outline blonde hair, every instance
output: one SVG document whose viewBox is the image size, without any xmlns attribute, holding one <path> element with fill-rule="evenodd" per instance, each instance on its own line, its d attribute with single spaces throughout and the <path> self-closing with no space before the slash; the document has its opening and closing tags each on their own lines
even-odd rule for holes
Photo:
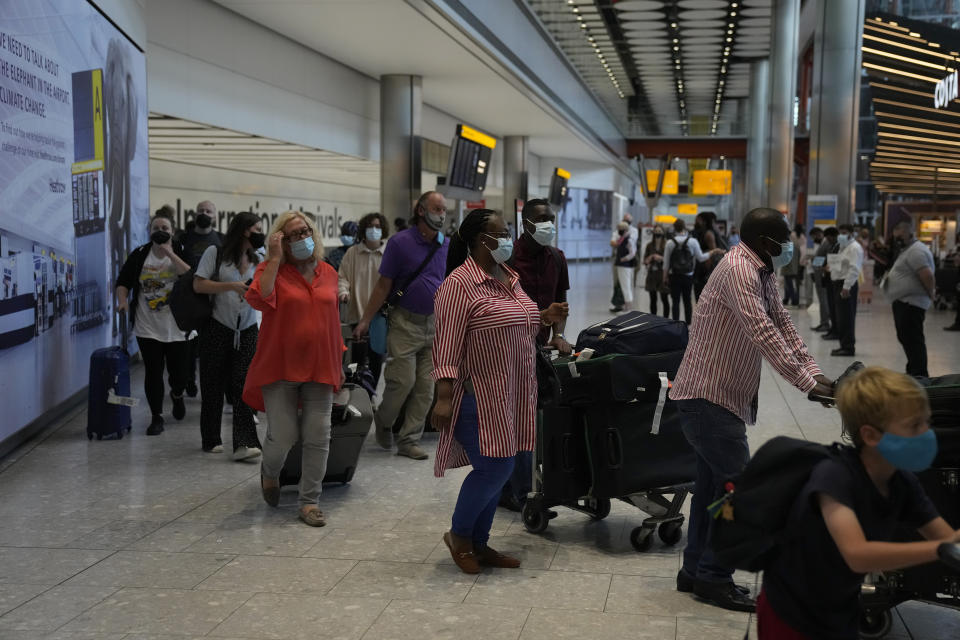
<svg viewBox="0 0 960 640">
<path fill-rule="evenodd" d="M 302 219 L 313 234 L 314 246 L 313 258 L 319 263 L 323 258 L 324 246 L 322 240 L 318 235 L 316 228 L 307 215 L 300 211 L 291 210 L 280 214 L 272 224 L 268 237 L 278 232 L 283 232 L 284 228 L 288 223 L 297 218 Z"/>
<path fill-rule="evenodd" d="M 929 413 L 929 403 L 924 389 L 911 377 L 882 367 L 867 367 L 854 375 L 840 385 L 836 396 L 836 403 L 842 417 L 844 433 L 858 449 L 862 446 L 863 442 L 859 432 L 862 425 L 870 425 L 885 431 L 888 424 L 892 421 L 906 416 Z"/>
</svg>

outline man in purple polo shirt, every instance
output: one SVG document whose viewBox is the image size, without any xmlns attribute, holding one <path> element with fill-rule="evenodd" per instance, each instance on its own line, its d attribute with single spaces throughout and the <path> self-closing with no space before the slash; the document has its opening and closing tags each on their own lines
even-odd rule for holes
<svg viewBox="0 0 960 640">
<path fill-rule="evenodd" d="M 389 298 L 393 306 L 389 318 L 387 338 L 387 354 L 384 376 L 386 385 L 382 401 L 375 416 L 377 442 L 385 449 L 392 449 L 392 426 L 406 403 L 405 417 L 397 439 L 398 454 L 417 460 L 427 459 L 428 455 L 419 445 L 425 420 L 433 399 L 434 390 L 432 352 L 435 331 L 434 316 L 434 295 L 444 279 L 449 241 L 440 233 L 446 213 L 446 203 L 442 194 L 431 190 L 419 198 L 414 209 L 414 225 L 391 237 L 384 250 L 378 279 L 364 313 L 353 334 L 359 339 L 365 335 L 374 316 Z M 415 273 L 432 252 L 432 256 L 420 273 Z"/>
</svg>

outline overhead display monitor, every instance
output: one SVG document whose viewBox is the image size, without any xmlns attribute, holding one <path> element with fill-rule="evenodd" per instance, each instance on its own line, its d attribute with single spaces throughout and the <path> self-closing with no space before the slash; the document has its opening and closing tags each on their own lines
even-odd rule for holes
<svg viewBox="0 0 960 640">
<path fill-rule="evenodd" d="M 556 167 L 551 178 L 548 200 L 552 205 L 561 206 L 565 203 L 566 199 L 568 184 L 571 175 L 570 172 L 558 167 Z"/>
<path fill-rule="evenodd" d="M 679 203 L 677 206 L 677 210 L 678 214 L 689 215 L 696 215 L 698 212 L 698 203 Z"/>
<path fill-rule="evenodd" d="M 676 170 L 667 170 L 665 173 L 662 188 L 659 195 L 676 195 L 679 191 L 679 172 Z M 648 193 L 655 194 L 659 178 L 659 170 L 646 170 L 646 176 Z"/>
<path fill-rule="evenodd" d="M 477 200 L 481 199 L 489 173 L 492 151 L 496 145 L 495 138 L 468 126 L 459 124 L 451 146 L 446 182 L 442 191 L 452 198 Z"/>
<path fill-rule="evenodd" d="M 701 170 L 693 172 L 693 195 L 729 195 L 732 190 L 732 171 L 728 170 Z"/>
</svg>

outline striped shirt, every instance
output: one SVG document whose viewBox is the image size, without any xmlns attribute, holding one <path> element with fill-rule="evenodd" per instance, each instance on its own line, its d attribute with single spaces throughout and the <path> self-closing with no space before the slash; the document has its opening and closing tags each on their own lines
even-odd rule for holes
<svg viewBox="0 0 960 640">
<path fill-rule="evenodd" d="M 814 377 L 822 373 L 798 334 L 789 314 L 782 305 L 774 274 L 746 244 L 740 243 L 730 250 L 712 273 L 698 303 L 691 326 L 689 344 L 669 395 L 672 400 L 701 398 L 728 409 L 748 424 L 755 424 L 762 358 L 766 358 L 777 372 L 791 384 L 804 392 L 810 392 L 816 385 Z"/>
<path fill-rule="evenodd" d="M 509 276 L 509 286 L 490 276 L 469 256 L 465 263 L 453 271 L 440 286 L 435 297 L 436 335 L 433 350 L 433 380 L 453 379 L 453 414 L 455 422 L 464 392 L 464 382 L 471 379 L 477 401 L 479 422 L 478 431 L 480 452 L 486 457 L 513 457 L 519 450 L 532 451 L 535 439 L 537 389 L 535 367 L 535 338 L 540 329 L 539 310 L 522 289 L 517 273 L 506 267 L 502 267 Z M 469 465 L 468 457 L 453 436 L 453 424 L 441 433 L 435 463 L 435 475 L 442 478 L 444 470 Z"/>
</svg>

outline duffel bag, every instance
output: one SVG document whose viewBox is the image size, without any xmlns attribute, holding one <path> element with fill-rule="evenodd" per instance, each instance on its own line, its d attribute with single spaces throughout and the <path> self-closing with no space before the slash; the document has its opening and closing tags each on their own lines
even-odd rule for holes
<svg viewBox="0 0 960 640">
<path fill-rule="evenodd" d="M 575 348 L 579 352 L 588 347 L 594 350 L 594 357 L 611 354 L 645 355 L 685 350 L 688 340 L 688 330 L 686 324 L 658 316 L 636 311 L 632 311 L 615 318 L 592 325 L 580 332 Z"/>
</svg>

